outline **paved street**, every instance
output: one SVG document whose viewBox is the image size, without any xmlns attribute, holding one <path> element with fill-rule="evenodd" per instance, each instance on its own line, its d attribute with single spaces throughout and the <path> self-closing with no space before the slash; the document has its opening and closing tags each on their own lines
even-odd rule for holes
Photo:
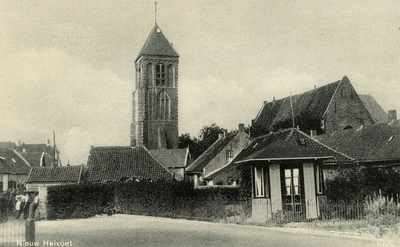
<svg viewBox="0 0 400 247">
<path fill-rule="evenodd" d="M 365 247 L 372 246 L 395 246 L 391 240 L 379 240 L 374 238 L 342 235 L 309 230 L 281 228 L 270 228 L 222 224 L 150 217 L 125 215 L 115 215 L 111 217 L 106 216 L 95 218 L 74 220 L 52 221 L 37 222 L 36 231 L 36 239 L 40 246 L 87 246 L 195 246 L 203 247 L 208 246 L 228 247 L 237 246 L 294 246 L 298 247 L 307 246 L 361 246 Z"/>
</svg>

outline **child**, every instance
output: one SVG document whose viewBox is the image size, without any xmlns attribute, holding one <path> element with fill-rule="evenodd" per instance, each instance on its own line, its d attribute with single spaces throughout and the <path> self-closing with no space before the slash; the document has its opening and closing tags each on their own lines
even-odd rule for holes
<svg viewBox="0 0 400 247">
<path fill-rule="evenodd" d="M 16 219 L 19 219 L 21 214 L 21 197 L 19 196 L 17 196 L 16 199 L 17 200 L 15 206 Z"/>
</svg>

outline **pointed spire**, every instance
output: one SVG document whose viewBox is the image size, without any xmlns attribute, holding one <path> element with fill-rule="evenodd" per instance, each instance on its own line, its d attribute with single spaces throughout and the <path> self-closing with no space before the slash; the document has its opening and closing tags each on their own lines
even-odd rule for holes
<svg viewBox="0 0 400 247">
<path fill-rule="evenodd" d="M 179 56 L 172 46 L 171 44 L 166 38 L 157 24 L 155 24 L 143 47 L 140 52 L 136 60 L 140 58 L 141 56 L 146 55 L 164 56 L 168 56 L 179 57 Z"/>
<path fill-rule="evenodd" d="M 156 1 L 154 2 L 155 6 L 155 24 L 157 24 L 157 2 Z"/>
</svg>

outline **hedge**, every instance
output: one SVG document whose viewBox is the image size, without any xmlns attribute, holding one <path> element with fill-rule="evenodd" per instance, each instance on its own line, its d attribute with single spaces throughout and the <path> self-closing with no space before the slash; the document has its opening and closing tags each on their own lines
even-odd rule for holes
<svg viewBox="0 0 400 247">
<path fill-rule="evenodd" d="M 48 192 L 48 219 L 55 219 L 80 218 L 86 218 L 101 214 L 119 213 L 147 215 L 171 217 L 196 218 L 200 217 L 205 218 L 217 218 L 226 216 L 227 205 L 232 205 L 241 201 L 247 201 L 238 188 L 226 188 L 194 189 L 192 183 L 181 181 L 137 182 L 124 182 L 101 184 L 89 184 L 69 185 L 49 187 Z"/>
</svg>

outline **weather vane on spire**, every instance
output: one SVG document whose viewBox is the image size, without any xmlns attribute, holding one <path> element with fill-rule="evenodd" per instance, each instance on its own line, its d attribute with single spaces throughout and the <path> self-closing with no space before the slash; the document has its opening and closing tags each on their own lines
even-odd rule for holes
<svg viewBox="0 0 400 247">
<path fill-rule="evenodd" d="M 155 0 L 154 4 L 155 2 L 155 23 L 157 23 L 157 3 Z"/>
</svg>

